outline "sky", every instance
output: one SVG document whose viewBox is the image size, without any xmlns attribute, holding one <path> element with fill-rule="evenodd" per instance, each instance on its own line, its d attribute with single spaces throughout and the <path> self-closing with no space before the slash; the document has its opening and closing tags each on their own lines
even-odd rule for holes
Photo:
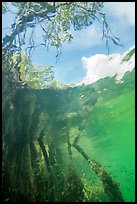
<svg viewBox="0 0 137 204">
<path fill-rule="evenodd" d="M 102 29 L 98 21 L 94 21 L 94 23 L 89 27 L 80 31 L 75 31 L 73 40 L 69 43 L 65 42 L 62 48 L 62 53 L 57 62 L 56 59 L 56 49 L 50 46 L 48 51 L 43 47 L 38 47 L 32 56 L 32 62 L 36 64 L 46 65 L 50 65 L 54 66 L 55 74 L 55 78 L 59 80 L 64 83 L 80 83 L 85 77 L 89 76 L 89 72 L 92 76 L 93 72 L 91 71 L 101 60 L 96 56 L 102 55 L 104 60 L 107 56 L 107 49 L 105 43 L 106 42 L 102 42 Z M 120 38 L 121 42 L 125 47 L 116 46 L 111 42 L 109 43 L 110 51 L 110 55 L 112 54 L 120 57 L 124 53 L 129 49 L 135 44 L 135 2 L 104 2 L 104 8 L 100 11 L 106 13 L 106 19 L 114 35 Z M 3 36 L 10 33 L 8 27 L 9 27 L 13 21 L 14 15 L 10 13 L 3 16 L 2 21 Z M 41 33 L 39 29 L 36 29 L 35 39 L 37 40 L 41 38 Z M 15 10 L 12 8 L 13 12 Z"/>
<path fill-rule="evenodd" d="M 131 51 L 132 52 L 134 48 L 134 46 L 127 51 L 123 54 L 112 54 L 108 57 L 107 55 L 101 54 L 97 54 L 88 58 L 87 57 L 83 57 L 82 60 L 83 65 L 86 71 L 86 75 L 83 79 L 83 80 L 76 84 L 78 85 L 85 84 L 89 84 L 94 83 L 100 79 L 107 77 L 115 77 L 115 82 L 118 83 L 122 83 L 124 82 L 122 79 L 125 73 L 127 72 L 131 72 L 135 67 L 135 51 L 133 54 L 127 61 L 125 59 L 124 61 L 122 60 L 126 58 L 127 54 Z"/>
</svg>

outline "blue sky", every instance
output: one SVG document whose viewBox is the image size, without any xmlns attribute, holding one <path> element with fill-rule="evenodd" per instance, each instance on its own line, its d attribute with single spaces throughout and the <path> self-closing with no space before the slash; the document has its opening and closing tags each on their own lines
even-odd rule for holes
<svg viewBox="0 0 137 204">
<path fill-rule="evenodd" d="M 102 42 L 102 29 L 98 21 L 94 21 L 94 24 L 87 28 L 81 31 L 74 32 L 74 38 L 71 43 L 64 43 L 62 50 L 62 54 L 56 63 L 56 49 L 50 46 L 48 51 L 42 46 L 37 48 L 32 57 L 32 62 L 36 64 L 49 65 L 53 65 L 55 72 L 55 77 L 65 83 L 77 83 L 83 80 L 86 75 L 86 70 L 82 62 L 82 58 L 84 57 L 88 58 L 93 56 L 97 54 L 102 54 L 107 55 L 107 50 L 104 42 Z M 106 18 L 109 25 L 114 35 L 120 38 L 121 42 L 125 47 L 116 46 L 110 42 L 109 44 L 110 48 L 110 54 L 115 53 L 119 54 L 123 54 L 127 50 L 135 44 L 135 2 L 105 2 L 102 11 L 106 14 Z M 12 13 L 10 13 L 3 16 L 2 20 L 3 36 L 10 33 L 8 28 L 13 21 L 14 17 Z M 38 28 L 36 31 L 36 40 L 41 39 L 41 33 Z M 13 8 L 12 9 L 14 12 Z"/>
</svg>

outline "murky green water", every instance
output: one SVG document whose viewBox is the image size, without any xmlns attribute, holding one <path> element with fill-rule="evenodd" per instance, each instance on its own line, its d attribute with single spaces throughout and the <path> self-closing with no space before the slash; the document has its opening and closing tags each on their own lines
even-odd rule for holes
<svg viewBox="0 0 137 204">
<path fill-rule="evenodd" d="M 86 149 L 86 150 L 91 157 L 96 158 L 96 160 L 104 166 L 107 171 L 111 172 L 112 177 L 120 184 L 120 188 L 123 193 L 124 197 L 127 202 L 135 200 L 135 182 L 134 178 L 135 164 L 135 134 L 134 130 L 135 126 L 134 115 L 134 91 L 130 91 L 129 93 L 125 93 L 111 100 L 107 101 L 102 101 L 97 104 L 96 107 L 90 116 L 89 123 L 88 127 L 84 130 L 80 142 L 81 146 Z"/>
<path fill-rule="evenodd" d="M 3 183 L 4 201 L 29 201 L 33 202 L 60 201 L 97 201 L 101 202 L 113 200 L 118 200 L 114 197 L 117 190 L 122 193 L 123 198 L 126 202 L 131 201 L 135 201 L 135 186 L 134 182 L 135 178 L 135 124 L 134 115 L 135 111 L 134 78 L 134 70 L 125 76 L 122 84 L 116 84 L 113 79 L 107 78 L 99 81 L 92 85 L 70 88 L 63 90 L 37 90 L 27 89 L 17 90 L 3 106 Z M 104 177 L 113 179 L 114 183 Z M 96 164 L 94 167 L 93 160 L 95 160 Z M 96 166 L 98 166 L 97 172 L 95 173 Z M 93 162 L 90 166 L 89 160 Z M 119 185 L 116 188 L 115 182 Z"/>
<path fill-rule="evenodd" d="M 88 124 L 86 128 L 82 131 L 81 136 L 79 142 L 80 146 L 87 152 L 90 157 L 94 159 L 104 166 L 106 171 L 110 172 L 115 181 L 119 182 L 119 187 L 121 191 L 126 202 L 135 202 L 135 104 L 134 81 L 134 75 L 129 76 L 131 77 L 125 76 L 125 82 L 121 85 L 115 85 L 111 84 L 111 80 L 107 79 L 108 83 L 102 87 L 102 83 L 97 83 L 93 86 L 98 88 L 98 96 L 99 94 L 98 100 L 93 109 L 88 119 Z M 88 182 L 93 185 L 92 179 L 94 182 L 93 176 L 90 171 L 92 170 L 88 166 L 80 157 L 77 161 L 76 168 L 80 167 L 79 168 L 79 173 L 91 182 Z M 97 183 L 95 186 L 101 185 Z M 104 82 L 104 80 L 101 81 Z"/>
</svg>

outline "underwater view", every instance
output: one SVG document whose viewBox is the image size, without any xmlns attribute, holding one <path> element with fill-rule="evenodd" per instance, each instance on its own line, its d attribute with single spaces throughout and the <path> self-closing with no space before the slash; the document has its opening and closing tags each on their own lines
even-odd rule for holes
<svg viewBox="0 0 137 204">
<path fill-rule="evenodd" d="M 69 22 L 70 16 L 60 21 L 60 11 L 56 10 L 63 6 L 62 15 L 69 11 L 71 15 L 75 8 L 85 8 L 92 6 L 93 2 L 84 2 L 73 2 L 67 5 L 62 2 L 33 2 L 27 2 L 25 11 L 21 13 L 24 2 L 13 2 L 13 5 L 2 4 L 4 14 L 10 9 L 14 6 L 18 12 L 17 23 L 19 23 L 18 17 L 22 18 L 35 12 L 35 18 L 32 19 L 27 17 L 23 25 L 17 24 L 8 37 L 3 37 L 2 58 L 2 201 L 5 202 L 135 202 L 135 63 L 135 47 L 133 46 L 121 55 L 116 54 L 104 55 L 95 55 L 91 58 L 88 56 L 83 58 L 87 71 L 87 75 L 76 83 L 62 82 L 54 80 L 52 66 L 38 66 L 33 64 L 23 47 L 21 36 L 26 28 L 31 27 L 35 24 L 41 22 L 46 14 L 42 15 L 46 8 L 50 18 L 53 14 L 57 12 L 57 22 Z M 102 2 L 96 3 L 92 8 L 95 12 L 99 12 L 102 7 Z M 79 31 L 82 23 L 78 20 L 74 24 Z M 62 24 L 62 26 L 65 33 L 67 24 Z M 53 34 L 49 37 L 55 40 Z M 101 16 L 105 22 L 105 18 Z M 116 43 L 120 43 L 119 39 Z"/>
<path fill-rule="evenodd" d="M 92 85 L 69 88 L 65 90 L 58 90 L 50 89 L 46 90 L 20 89 L 15 92 L 11 99 L 4 104 L 3 115 L 3 137 L 4 153 L 3 157 L 4 167 L 4 172 L 3 177 L 5 198 L 9 196 L 11 200 L 24 199 L 41 201 L 70 201 L 74 202 L 87 201 L 127 201 L 134 201 L 135 197 L 135 186 L 134 182 L 135 164 L 135 149 L 134 145 L 135 141 L 134 130 L 135 126 L 134 115 L 134 97 L 134 70 L 125 76 L 123 84 L 115 84 L 114 80 L 107 78 Z M 102 88 L 102 82 L 108 89 Z"/>
</svg>

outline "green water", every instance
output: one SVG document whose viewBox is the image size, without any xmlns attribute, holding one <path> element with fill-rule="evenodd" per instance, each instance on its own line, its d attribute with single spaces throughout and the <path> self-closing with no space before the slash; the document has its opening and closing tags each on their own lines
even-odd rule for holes
<svg viewBox="0 0 137 204">
<path fill-rule="evenodd" d="M 134 73 L 125 76 L 123 84 L 118 85 L 113 83 L 111 79 L 101 80 L 103 81 L 95 84 L 93 87 L 100 89 L 102 91 L 97 91 L 98 95 L 97 103 L 95 105 L 93 109 L 88 117 L 88 124 L 86 128 L 81 132 L 81 136 L 79 141 L 79 145 L 89 154 L 92 159 L 94 159 L 104 166 L 106 171 L 111 173 L 112 178 L 119 183 L 119 187 L 121 191 L 126 202 L 131 202 L 135 201 L 135 103 L 134 80 Z M 100 185 L 99 180 L 95 185 L 92 181 L 97 179 L 82 157 L 74 150 L 74 164 L 81 177 L 85 178 L 89 181 L 89 185 L 98 186 Z M 87 96 L 89 99 L 89 95 L 83 97 L 83 101 Z M 102 83 L 104 85 L 102 88 Z"/>
<path fill-rule="evenodd" d="M 91 85 L 57 90 L 52 89 L 46 90 L 18 89 L 3 106 L 3 164 L 4 174 L 3 182 L 4 200 L 13 202 L 18 201 L 44 202 L 51 201 L 71 201 L 75 202 L 82 201 L 89 201 L 110 202 L 108 191 L 104 192 L 104 188 L 100 177 L 89 164 L 87 160 L 95 161 L 103 167 L 103 171 L 108 172 L 111 177 L 118 185 L 123 197 L 126 202 L 130 202 L 135 201 L 135 107 L 135 98 L 134 71 L 125 75 L 121 84 L 117 84 L 114 79 L 109 78 L 103 79 Z M 76 143 L 82 149 L 81 152 L 76 149 L 74 145 Z M 82 157 L 82 150 L 88 155 L 88 159 Z M 108 190 L 112 186 L 114 195 L 116 186 L 110 184 Z"/>
<path fill-rule="evenodd" d="M 112 177 L 120 184 L 120 188 L 123 193 L 124 197 L 127 202 L 131 200 L 131 202 L 135 200 L 135 187 L 134 180 L 135 158 L 135 152 L 134 123 L 135 125 L 134 116 L 134 90 L 109 101 L 102 101 L 97 104 L 93 112 L 91 113 L 88 127 L 84 131 L 80 141 L 81 146 L 86 149 L 88 153 L 92 158 L 96 158 L 96 160 L 104 166 L 107 171 L 111 172 Z"/>
</svg>

